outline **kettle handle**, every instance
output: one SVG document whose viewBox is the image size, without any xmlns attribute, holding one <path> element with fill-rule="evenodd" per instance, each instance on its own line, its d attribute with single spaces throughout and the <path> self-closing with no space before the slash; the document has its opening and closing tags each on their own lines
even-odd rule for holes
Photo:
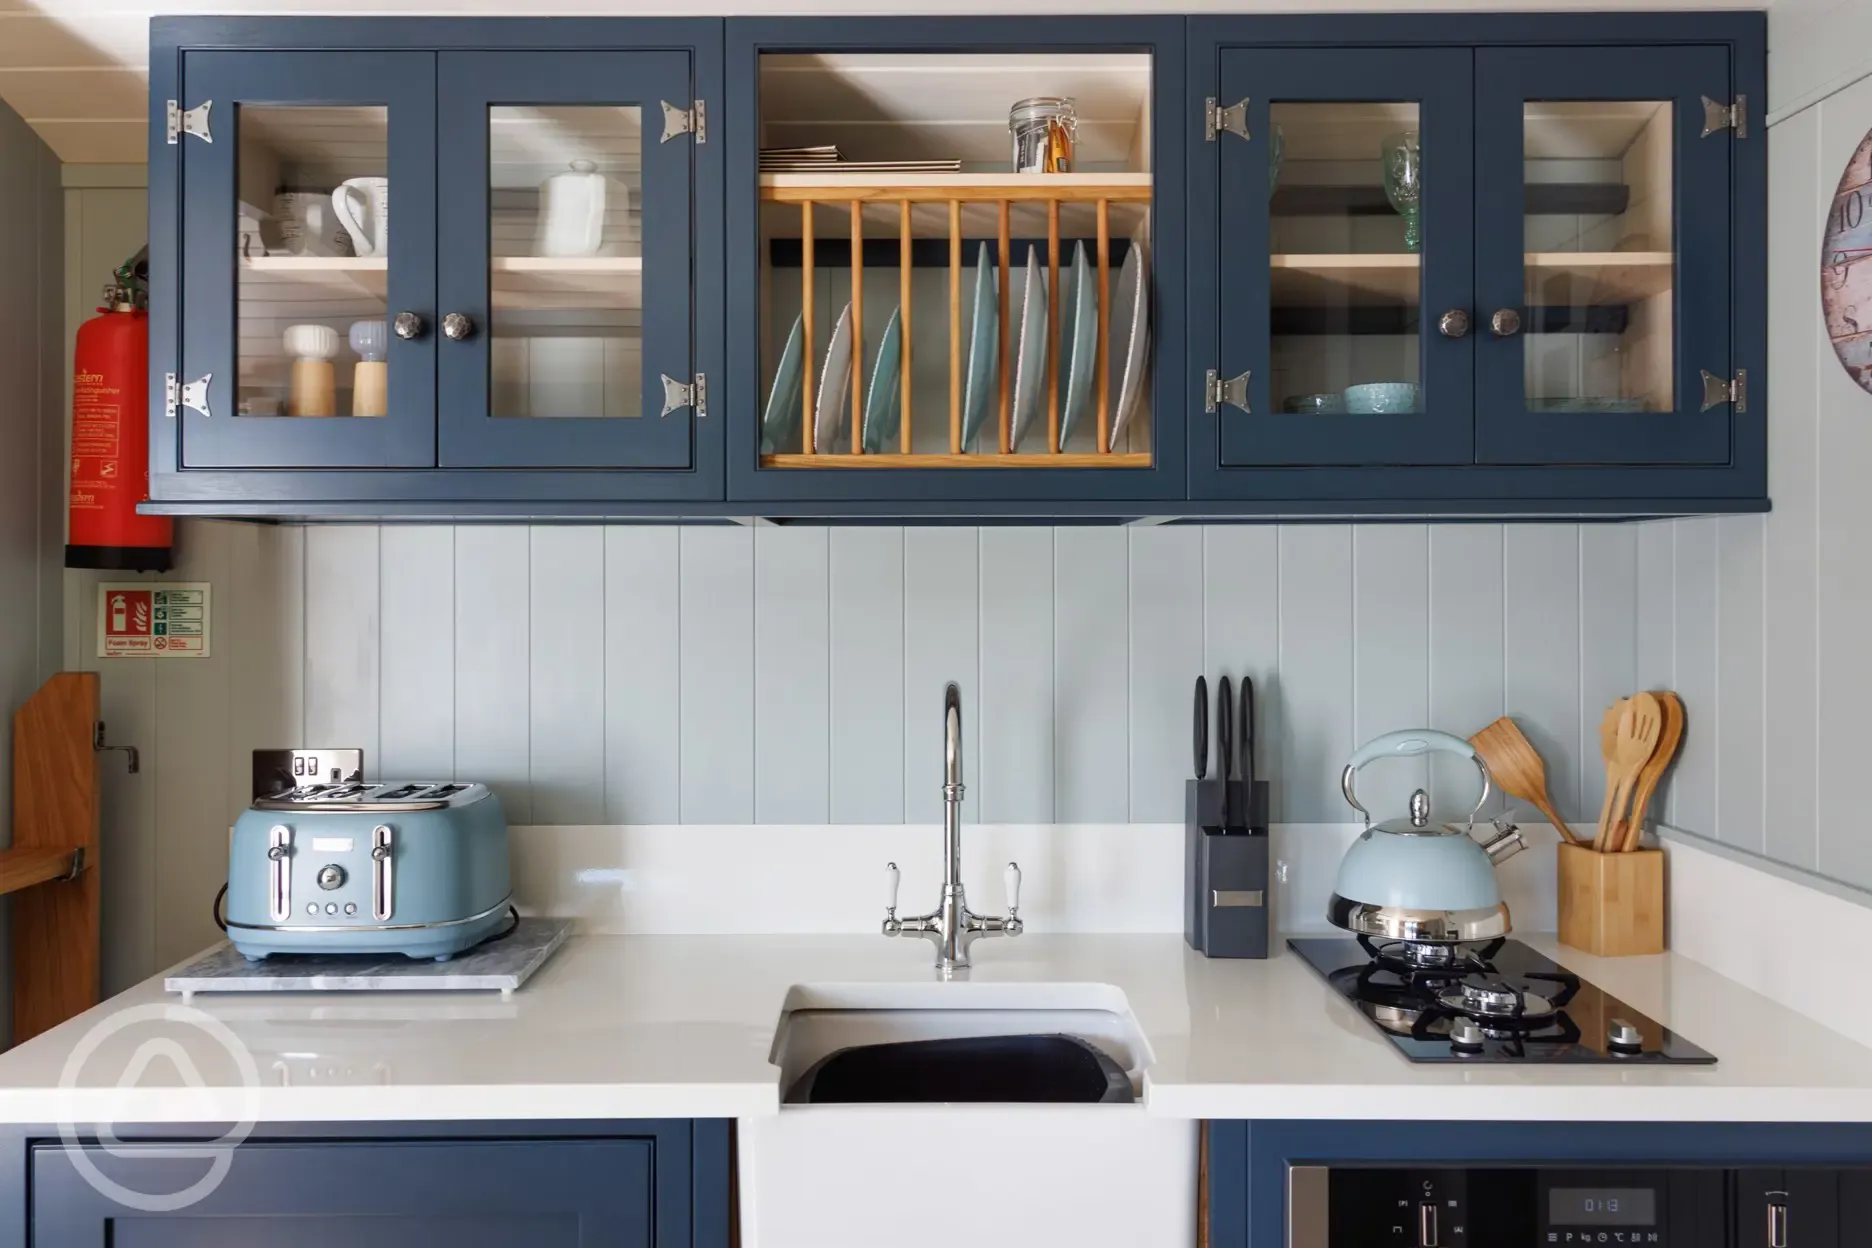
<svg viewBox="0 0 1872 1248">
<path fill-rule="evenodd" d="M 1451 734 L 1432 729 L 1412 729 L 1389 732 L 1373 739 L 1354 752 L 1342 772 L 1341 789 L 1346 801 L 1370 823 L 1370 814 L 1355 796 L 1354 774 L 1368 763 L 1383 758 L 1412 757 L 1430 753 L 1448 753 L 1475 762 L 1482 779 L 1482 789 L 1468 820 L 1473 823 L 1492 791 L 1492 777 L 1485 761 L 1470 743 Z"/>
</svg>

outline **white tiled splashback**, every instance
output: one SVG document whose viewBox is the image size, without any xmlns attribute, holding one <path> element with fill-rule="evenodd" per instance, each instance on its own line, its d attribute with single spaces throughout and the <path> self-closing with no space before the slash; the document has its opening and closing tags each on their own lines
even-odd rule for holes
<svg viewBox="0 0 1872 1248">
<path fill-rule="evenodd" d="M 932 824 L 940 817 L 940 689 L 946 679 L 963 685 L 969 821 L 1030 825 L 1179 823 L 1190 758 L 1190 688 L 1197 671 L 1253 675 L 1262 693 L 1260 768 L 1273 780 L 1278 823 L 1340 823 L 1348 813 L 1337 791 L 1337 770 L 1356 743 L 1386 729 L 1430 724 L 1466 734 L 1504 712 L 1516 715 L 1546 756 L 1553 793 L 1565 812 L 1597 812 L 1601 782 L 1595 736 L 1600 708 L 1636 682 L 1639 526 L 1449 525 L 988 528 L 725 528 L 646 526 L 260 526 L 191 521 L 182 525 L 180 578 L 215 583 L 214 657 L 199 661 L 114 660 L 103 666 L 104 715 L 113 735 L 146 751 L 142 777 L 106 772 L 107 914 L 107 978 L 117 986 L 213 939 L 207 904 L 224 871 L 222 831 L 246 801 L 251 748 L 290 743 L 361 746 L 379 776 L 484 778 L 496 785 L 516 826 Z M 68 573 L 67 663 L 93 669 L 94 574 Z M 1398 811 L 1424 768 L 1404 763 L 1367 773 L 1371 809 Z M 1459 766 L 1432 786 L 1451 804 L 1474 790 Z"/>
</svg>

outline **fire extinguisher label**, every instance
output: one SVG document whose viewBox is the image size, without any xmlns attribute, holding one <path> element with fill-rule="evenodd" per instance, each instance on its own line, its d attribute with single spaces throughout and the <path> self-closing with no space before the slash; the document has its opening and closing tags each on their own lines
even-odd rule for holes
<svg viewBox="0 0 1872 1248">
<path fill-rule="evenodd" d="M 105 583 L 98 586 L 97 619 L 98 655 L 102 658 L 118 657 L 201 658 L 210 654 L 210 585 L 206 583 Z"/>
</svg>

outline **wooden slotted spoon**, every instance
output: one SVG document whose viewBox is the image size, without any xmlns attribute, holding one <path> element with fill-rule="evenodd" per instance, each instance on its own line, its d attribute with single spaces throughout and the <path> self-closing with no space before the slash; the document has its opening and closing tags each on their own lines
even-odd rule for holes
<svg viewBox="0 0 1872 1248">
<path fill-rule="evenodd" d="M 1548 794 L 1543 760 L 1510 717 L 1501 717 L 1470 737 L 1470 743 L 1475 747 L 1502 790 L 1516 798 L 1534 804 L 1571 844 L 1584 844 L 1555 809 Z"/>
<path fill-rule="evenodd" d="M 1607 758 L 1607 790 L 1595 841 L 1595 849 L 1601 852 L 1610 852 L 1617 848 L 1611 838 L 1616 812 L 1623 812 L 1638 774 L 1653 755 L 1662 731 L 1664 714 L 1656 696 L 1642 691 L 1629 699 L 1618 719 L 1615 739 Z"/>
<path fill-rule="evenodd" d="M 1623 837 L 1615 837 L 1615 848 L 1631 853 L 1640 847 L 1645 817 L 1652 798 L 1663 775 L 1673 760 L 1681 741 L 1684 725 L 1684 713 L 1681 701 L 1673 692 L 1659 691 L 1655 695 L 1663 712 L 1663 724 L 1659 740 L 1651 757 L 1639 772 L 1632 800 L 1630 815 L 1623 825 Z"/>
</svg>

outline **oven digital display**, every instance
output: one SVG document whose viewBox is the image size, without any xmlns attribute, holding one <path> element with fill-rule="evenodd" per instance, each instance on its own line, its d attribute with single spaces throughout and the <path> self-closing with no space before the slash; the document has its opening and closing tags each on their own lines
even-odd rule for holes
<svg viewBox="0 0 1872 1248">
<path fill-rule="evenodd" d="M 1656 1191 L 1650 1188 L 1551 1188 L 1548 1194 L 1549 1225 L 1652 1226 L 1656 1221 Z"/>
</svg>

